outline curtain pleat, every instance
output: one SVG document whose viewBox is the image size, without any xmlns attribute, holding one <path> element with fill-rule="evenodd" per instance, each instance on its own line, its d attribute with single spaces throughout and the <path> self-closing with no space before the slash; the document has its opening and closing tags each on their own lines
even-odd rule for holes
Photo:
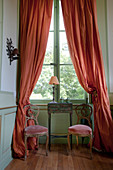
<svg viewBox="0 0 113 170">
<path fill-rule="evenodd" d="M 23 157 L 25 152 L 24 137 L 24 132 L 25 116 L 23 111 L 23 107 L 27 104 L 29 103 L 29 98 L 34 88 L 39 77 L 41 72 L 45 54 L 47 43 L 48 37 L 51 18 L 52 12 L 52 8 L 53 0 L 20 0 L 20 47 L 21 65 L 21 69 L 20 90 L 20 95 L 17 114 L 16 113 L 16 118 L 14 130 L 13 135 L 13 156 L 16 157 Z M 36 139 L 34 138 L 30 140 L 29 144 L 29 148 L 35 149 L 36 145 Z"/>
</svg>

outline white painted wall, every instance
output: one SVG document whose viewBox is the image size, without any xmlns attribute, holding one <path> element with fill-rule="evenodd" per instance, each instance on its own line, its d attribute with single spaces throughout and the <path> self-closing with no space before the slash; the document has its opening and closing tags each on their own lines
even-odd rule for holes
<svg viewBox="0 0 113 170">
<path fill-rule="evenodd" d="M 99 32 L 101 43 L 102 53 L 104 62 L 104 66 L 106 79 L 107 86 L 109 89 L 109 84 L 108 79 L 109 81 L 108 74 L 108 55 L 107 51 L 108 53 L 107 46 L 107 40 L 106 27 L 107 29 L 106 22 L 107 24 L 106 17 L 106 7 L 107 9 L 106 4 L 106 0 L 96 0 L 97 6 L 97 16 L 98 26 Z"/>
<path fill-rule="evenodd" d="M 109 68 L 109 79 L 110 93 L 113 93 L 113 0 L 107 0 L 107 19 L 108 33 L 108 54 Z"/>
<path fill-rule="evenodd" d="M 6 39 L 8 38 L 12 38 L 13 43 L 14 47 L 17 47 L 17 0 L 3 0 L 3 43 L 2 56 L 2 60 L 1 77 L 1 91 L 15 92 L 14 93 L 15 95 L 16 91 L 16 69 L 17 61 L 13 61 L 10 66 L 10 63 L 7 55 L 6 48 Z"/>
</svg>

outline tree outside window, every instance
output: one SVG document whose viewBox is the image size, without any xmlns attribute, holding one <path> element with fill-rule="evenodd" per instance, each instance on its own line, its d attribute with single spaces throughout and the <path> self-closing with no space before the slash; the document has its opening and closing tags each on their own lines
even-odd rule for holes
<svg viewBox="0 0 113 170">
<path fill-rule="evenodd" d="M 56 95 L 56 99 L 54 100 L 59 101 L 60 97 L 61 98 L 67 99 L 68 98 L 71 100 L 85 100 L 85 92 L 81 86 L 76 75 L 70 56 L 67 41 L 65 30 L 64 26 L 62 13 L 61 4 L 60 0 L 54 0 L 54 7 L 53 7 L 51 23 L 50 28 L 48 41 L 46 51 L 44 62 L 41 74 L 38 80 L 30 98 L 30 99 L 45 100 L 52 100 L 53 97 L 52 92 L 52 87 L 49 83 L 50 79 L 53 75 L 57 76 L 60 83 L 60 85 L 57 85 L 55 93 Z"/>
</svg>

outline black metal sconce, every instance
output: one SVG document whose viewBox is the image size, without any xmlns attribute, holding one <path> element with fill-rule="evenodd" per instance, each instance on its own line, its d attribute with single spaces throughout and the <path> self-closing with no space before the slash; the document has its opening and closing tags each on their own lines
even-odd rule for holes
<svg viewBox="0 0 113 170">
<path fill-rule="evenodd" d="M 7 42 L 6 48 L 7 46 L 6 52 L 7 50 L 7 55 L 10 57 L 8 57 L 10 60 L 10 64 L 11 66 L 11 62 L 14 60 L 20 59 L 19 58 L 19 53 L 17 48 L 14 48 L 13 44 L 12 46 L 12 39 L 11 38 L 9 39 L 7 38 L 6 44 Z"/>
</svg>

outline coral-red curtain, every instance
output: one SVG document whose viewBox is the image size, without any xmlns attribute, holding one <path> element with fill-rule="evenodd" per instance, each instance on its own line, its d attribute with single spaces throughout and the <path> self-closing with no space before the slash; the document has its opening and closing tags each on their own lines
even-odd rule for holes
<svg viewBox="0 0 113 170">
<path fill-rule="evenodd" d="M 61 2 L 63 13 L 64 23 L 69 47 L 72 61 L 78 78 L 80 83 L 85 90 L 89 93 L 92 93 L 93 98 L 94 110 L 94 134 L 93 145 L 96 149 L 101 150 L 105 149 L 108 153 L 109 152 L 113 151 L 113 143 L 112 145 L 113 137 L 113 132 L 112 119 L 111 115 L 108 95 L 105 76 L 104 68 L 103 59 L 100 41 L 97 23 L 97 22 L 96 0 L 61 0 Z"/>
<path fill-rule="evenodd" d="M 48 37 L 51 18 L 52 12 L 52 8 L 53 0 L 20 0 L 20 47 L 21 65 L 21 69 L 20 90 L 20 95 L 18 108 L 14 130 L 13 137 L 13 145 L 14 157 L 23 157 L 25 152 L 24 137 L 23 131 L 24 127 L 25 120 L 23 110 L 23 106 L 29 103 L 29 98 L 32 92 L 41 72 L 44 58 L 45 54 Z M 31 149 L 35 148 L 35 144 L 36 142 L 34 139 L 30 144 Z"/>
</svg>

